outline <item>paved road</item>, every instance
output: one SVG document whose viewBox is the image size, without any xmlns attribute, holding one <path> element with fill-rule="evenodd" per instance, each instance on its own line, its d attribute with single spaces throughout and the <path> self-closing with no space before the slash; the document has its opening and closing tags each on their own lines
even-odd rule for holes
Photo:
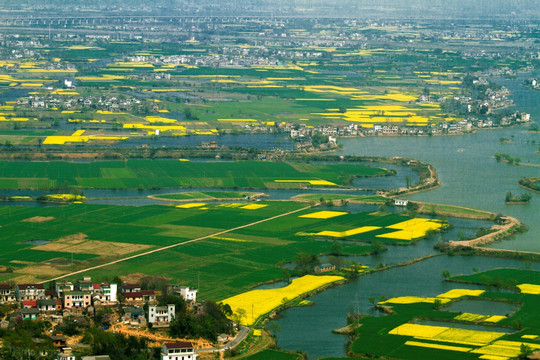
<svg viewBox="0 0 540 360">
<path fill-rule="evenodd" d="M 204 349 L 196 349 L 195 351 L 198 353 L 209 353 L 218 352 L 220 351 L 232 349 L 239 345 L 248 335 L 250 330 L 248 327 L 242 326 L 241 325 L 240 330 L 233 340 L 222 346 Z"/>
<path fill-rule="evenodd" d="M 177 247 L 189 244 L 213 237 L 248 227 L 282 217 L 308 209 L 319 204 L 315 204 L 285 213 L 244 225 L 225 230 L 201 237 L 183 242 L 163 247 L 123 258 L 103 264 L 90 267 L 53 278 L 40 282 L 41 284 L 61 279 L 93 270 L 108 266 L 129 260 Z"/>
</svg>

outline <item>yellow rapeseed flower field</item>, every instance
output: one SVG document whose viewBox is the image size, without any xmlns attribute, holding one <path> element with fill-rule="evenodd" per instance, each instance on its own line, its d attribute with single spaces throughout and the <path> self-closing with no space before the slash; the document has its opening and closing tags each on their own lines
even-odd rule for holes
<svg viewBox="0 0 540 360">
<path fill-rule="evenodd" d="M 492 315 L 494 316 L 490 316 L 482 321 L 487 322 L 495 323 L 507 318 L 506 316 L 498 315 Z"/>
<path fill-rule="evenodd" d="M 521 293 L 528 294 L 540 295 L 540 285 L 530 284 L 521 284 L 516 286 L 521 290 Z"/>
<path fill-rule="evenodd" d="M 381 304 L 402 304 L 425 303 L 433 303 L 437 300 L 440 300 L 442 304 L 452 301 L 449 299 L 443 299 L 427 297 L 405 296 L 402 297 L 398 297 L 392 298 L 380 303 Z"/>
<path fill-rule="evenodd" d="M 345 231 L 323 231 L 313 234 L 315 235 L 341 238 L 355 235 L 375 230 L 382 228 L 378 226 L 364 226 L 362 227 L 361 227 Z"/>
<path fill-rule="evenodd" d="M 436 326 L 416 324 L 404 324 L 392 330 L 388 333 L 390 334 L 406 336 L 411 336 L 418 339 L 432 340 L 444 342 L 477 346 L 481 346 L 486 345 L 499 338 L 505 335 L 506 333 L 463 329 L 457 328 L 452 328 L 441 326 Z"/>
<path fill-rule="evenodd" d="M 329 211 L 320 211 L 318 212 L 301 215 L 298 217 L 303 218 L 304 218 L 325 219 L 327 219 L 348 214 L 347 212 Z"/>
<path fill-rule="evenodd" d="M 441 228 L 444 224 L 439 220 L 433 220 L 421 218 L 414 218 L 409 220 L 388 226 L 385 228 L 394 229 L 399 229 L 399 231 L 394 232 L 385 234 L 377 235 L 377 237 L 386 238 L 398 239 L 403 240 L 410 240 L 419 238 L 425 236 L 426 233 L 431 230 L 437 230 Z"/>
<path fill-rule="evenodd" d="M 329 181 L 323 180 L 295 180 L 297 179 L 291 180 L 284 179 L 280 179 L 278 180 L 274 180 L 274 182 L 279 183 L 309 183 L 310 185 L 329 186 L 336 186 L 338 185 L 334 183 Z"/>
<path fill-rule="evenodd" d="M 499 340 L 491 344 L 472 351 L 470 352 L 475 353 L 494 356 L 503 356 L 509 358 L 513 358 L 519 356 L 521 352 L 521 345 L 523 344 L 529 347 L 534 350 L 539 350 L 540 346 L 539 344 L 519 342 L 520 341 L 513 341 Z"/>
<path fill-rule="evenodd" d="M 484 315 L 469 313 L 462 313 L 453 318 L 455 319 L 453 320 L 468 321 L 481 321 L 488 317 L 485 315 Z"/>
<path fill-rule="evenodd" d="M 251 204 L 241 207 L 241 209 L 255 210 L 266 207 L 269 205 L 261 204 Z"/>
<path fill-rule="evenodd" d="M 472 348 L 464 347 L 452 346 L 440 344 L 428 343 L 413 341 L 406 341 L 405 345 L 422 347 L 438 349 L 454 351 L 463 352 L 467 352 L 471 350 L 472 350 Z"/>
<path fill-rule="evenodd" d="M 178 120 L 156 116 L 148 116 L 144 118 L 146 119 L 145 120 L 151 123 L 157 123 L 155 122 L 162 123 L 176 123 L 177 121 Z"/>
<path fill-rule="evenodd" d="M 343 280 L 344 278 L 340 276 L 323 276 L 308 275 L 292 280 L 291 284 L 285 287 L 277 289 L 254 290 L 225 299 L 221 302 L 229 305 L 240 322 L 245 325 L 251 325 L 261 316 L 270 312 L 281 305 L 287 300 L 291 300 L 303 294 L 310 292 L 328 284 Z"/>
<path fill-rule="evenodd" d="M 175 207 L 180 208 L 188 209 L 191 208 L 202 207 L 208 204 L 204 203 L 188 203 L 186 204 L 178 205 Z"/>
<path fill-rule="evenodd" d="M 437 295 L 438 298 L 443 298 L 454 299 L 466 296 L 478 296 L 482 295 L 485 291 L 486 290 L 481 290 L 461 289 L 453 289 L 445 293 Z"/>
</svg>

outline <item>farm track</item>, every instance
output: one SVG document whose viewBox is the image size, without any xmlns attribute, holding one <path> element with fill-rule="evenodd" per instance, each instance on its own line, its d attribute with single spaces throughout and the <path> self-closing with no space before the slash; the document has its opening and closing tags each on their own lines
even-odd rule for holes
<svg viewBox="0 0 540 360">
<path fill-rule="evenodd" d="M 210 238 L 255 225 L 279 218 L 305 210 L 317 205 L 319 203 L 308 206 L 271 217 L 254 222 L 218 232 L 183 242 L 170 245 L 123 258 L 102 264 L 86 268 L 73 272 L 39 282 L 41 284 L 62 279 L 68 277 L 90 271 L 116 264 L 122 262 L 166 250 L 180 246 L 189 244 Z"/>
<path fill-rule="evenodd" d="M 521 224 L 518 220 L 510 216 L 506 216 L 505 219 L 507 222 L 501 225 L 495 225 L 491 228 L 497 231 L 471 240 L 457 241 L 452 241 L 448 244 L 453 247 L 461 246 L 468 247 L 475 247 L 479 245 L 484 245 L 490 243 L 494 241 L 501 235 L 509 231 L 514 227 Z M 506 250 L 481 248 L 484 250 L 491 251 L 506 251 Z M 512 250 L 511 252 L 515 253 L 516 251 Z"/>
</svg>

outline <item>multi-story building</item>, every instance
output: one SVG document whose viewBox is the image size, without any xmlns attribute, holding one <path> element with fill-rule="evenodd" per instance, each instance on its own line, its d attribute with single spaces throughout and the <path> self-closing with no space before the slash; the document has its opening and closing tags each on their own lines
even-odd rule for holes
<svg viewBox="0 0 540 360">
<path fill-rule="evenodd" d="M 78 307 L 83 307 L 85 308 L 91 306 L 91 294 L 87 292 L 79 291 L 74 291 L 72 292 L 67 292 L 63 293 L 63 300 L 64 308 L 68 309 Z"/>
<path fill-rule="evenodd" d="M 58 296 L 61 296 L 63 292 L 75 291 L 74 290 L 74 286 L 72 282 L 64 280 L 61 280 L 55 284 L 55 289 Z"/>
<path fill-rule="evenodd" d="M 45 299 L 45 290 L 43 284 L 19 284 L 16 288 L 16 296 L 18 301 L 36 300 L 41 299 Z"/>
<path fill-rule="evenodd" d="M 194 360 L 198 359 L 198 355 L 195 353 L 194 348 L 191 342 L 177 342 L 175 343 L 167 343 L 163 345 L 161 353 L 161 360 Z"/>
<path fill-rule="evenodd" d="M 5 303 L 12 302 L 16 301 L 16 295 L 14 289 L 12 289 L 10 285 L 6 284 L 0 284 L 0 303 Z"/>
<path fill-rule="evenodd" d="M 93 284 L 93 299 L 100 302 L 102 304 L 111 304 L 117 302 L 117 284 L 100 283 L 102 284 Z"/>
<path fill-rule="evenodd" d="M 160 326 L 165 326 L 169 324 L 174 318 L 175 314 L 175 304 L 169 304 L 165 306 L 150 305 L 148 309 L 148 322 Z"/>
<path fill-rule="evenodd" d="M 196 302 L 196 295 L 198 290 L 194 289 L 191 289 L 187 286 L 171 285 L 169 288 L 169 292 L 175 295 L 180 296 L 187 302 Z"/>
</svg>

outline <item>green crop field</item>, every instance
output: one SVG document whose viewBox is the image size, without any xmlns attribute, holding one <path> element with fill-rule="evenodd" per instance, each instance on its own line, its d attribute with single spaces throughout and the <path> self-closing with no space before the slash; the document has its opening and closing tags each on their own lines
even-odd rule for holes
<svg viewBox="0 0 540 360">
<path fill-rule="evenodd" d="M 326 201 L 329 200 L 335 201 L 336 200 L 345 200 L 353 202 L 364 203 L 368 203 L 383 204 L 389 199 L 382 196 L 361 195 L 339 194 L 303 194 L 295 197 L 295 199 L 298 199 L 314 201 L 320 201 L 321 198 Z"/>
<path fill-rule="evenodd" d="M 388 175 L 388 171 L 381 168 L 374 168 L 358 164 L 335 164 L 337 165 L 281 163 L 254 161 L 224 162 L 184 162 L 169 160 L 129 160 L 125 161 L 102 161 L 87 163 L 77 163 L 56 161 L 46 162 L 0 162 L 0 189 L 45 189 L 69 186 L 79 186 L 85 188 L 116 188 L 120 189 L 153 188 L 203 187 L 212 188 L 256 188 L 261 189 L 272 187 L 276 180 L 288 180 L 293 182 L 278 183 L 287 187 L 299 187 L 299 183 L 305 183 L 310 180 L 321 180 L 341 185 L 353 177 Z"/>
<path fill-rule="evenodd" d="M 244 359 L 249 360 L 298 360 L 303 357 L 299 354 L 294 354 L 281 351 L 273 349 L 266 349 L 256 354 L 249 356 Z"/>
<path fill-rule="evenodd" d="M 135 207 L 80 204 L 58 207 L 0 207 L 0 239 L 3 249 L 0 259 L 0 266 L 14 269 L 14 273 L 0 273 L 0 280 L 12 279 L 16 281 L 35 279 L 36 274 L 42 280 L 83 268 L 153 249 L 207 236 L 208 238 L 92 271 L 90 275 L 103 279 L 112 274 L 124 275 L 143 272 L 148 275 L 167 277 L 171 281 L 199 287 L 202 296 L 219 299 L 247 290 L 257 284 L 281 278 L 284 272 L 277 264 L 293 261 L 298 253 L 329 254 L 335 237 L 319 236 L 313 233 L 320 231 L 345 231 L 364 226 L 376 226 L 381 227 L 361 234 L 343 235 L 338 238 L 350 240 L 342 243 L 343 254 L 365 254 L 372 251 L 371 242 L 411 243 L 401 239 L 381 238 L 376 235 L 392 233 L 397 230 L 385 227 L 411 219 L 403 215 L 380 213 L 363 213 L 349 214 L 338 209 L 318 208 L 305 210 L 225 233 L 221 232 L 303 208 L 305 204 L 289 201 L 261 202 L 252 203 L 196 204 L 192 207 L 158 205 Z M 51 242 L 43 245 L 33 245 L 30 240 L 43 240 Z"/>
<path fill-rule="evenodd" d="M 486 291 L 473 295 L 466 295 L 448 300 L 452 302 L 458 302 L 463 299 L 505 302 L 515 304 L 518 310 L 494 320 L 488 316 L 449 311 L 445 309 L 447 303 L 441 308 L 432 301 L 404 303 L 394 302 L 391 298 L 385 305 L 392 306 L 393 314 L 381 317 L 366 317 L 359 320 L 360 327 L 356 329 L 356 337 L 349 350 L 357 356 L 409 359 L 431 358 L 444 359 L 482 359 L 484 355 L 496 355 L 509 359 L 518 357 L 522 351 L 522 343 L 533 350 L 540 349 L 540 312 L 537 305 L 540 292 L 540 272 L 528 270 L 510 269 L 498 269 L 470 275 L 453 277 L 449 280 L 486 285 L 488 290 L 496 286 L 493 279 L 499 279 L 498 286 L 532 284 L 538 286 L 529 288 L 530 294 L 516 288 L 515 292 Z M 441 322 L 439 326 L 448 328 L 443 332 L 430 326 L 405 324 L 418 324 L 415 320 L 419 318 Z M 415 331 L 407 330 L 407 326 L 417 326 Z M 506 333 L 488 333 L 505 329 Z M 439 294 L 440 299 L 444 298 L 444 294 Z M 472 329 L 471 324 L 477 326 Z"/>
<path fill-rule="evenodd" d="M 194 200 L 192 199 L 212 201 L 218 199 L 241 199 L 251 197 L 257 193 L 251 192 L 228 192 L 209 191 L 205 192 L 188 192 L 157 195 L 153 197 L 165 200 Z"/>
</svg>

